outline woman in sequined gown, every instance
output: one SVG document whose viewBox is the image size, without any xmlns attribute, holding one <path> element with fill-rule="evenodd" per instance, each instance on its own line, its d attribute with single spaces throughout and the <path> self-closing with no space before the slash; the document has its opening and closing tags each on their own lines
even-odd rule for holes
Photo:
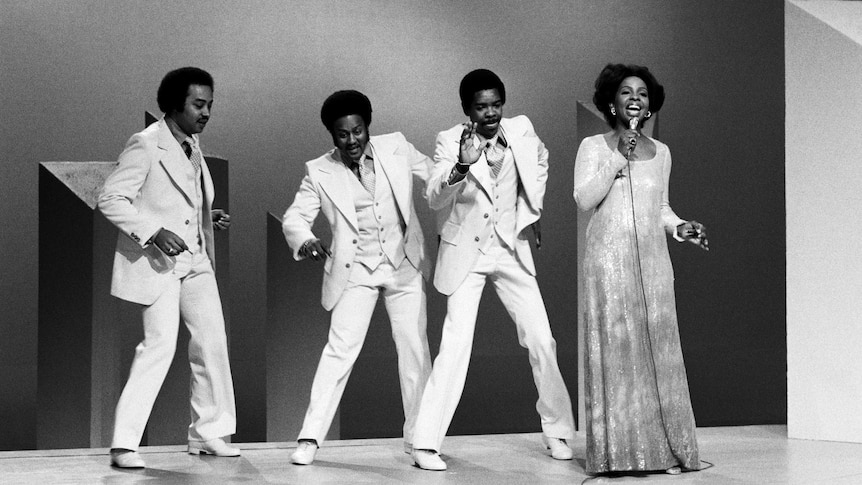
<svg viewBox="0 0 862 485">
<path fill-rule="evenodd" d="M 706 230 L 699 222 L 680 219 L 668 204 L 668 183 L 672 161 L 667 145 L 639 133 L 643 122 L 662 107 L 665 90 L 644 66 L 607 65 L 596 81 L 595 106 L 604 113 L 612 131 L 583 139 L 577 154 L 574 173 L 574 197 L 580 210 L 594 210 L 587 228 L 584 267 L 586 347 L 585 364 L 587 438 L 586 471 L 593 474 L 632 471 L 663 471 L 674 474 L 700 468 L 694 418 L 680 343 L 674 295 L 674 279 L 665 232 L 679 241 L 692 241 L 707 250 Z"/>
</svg>

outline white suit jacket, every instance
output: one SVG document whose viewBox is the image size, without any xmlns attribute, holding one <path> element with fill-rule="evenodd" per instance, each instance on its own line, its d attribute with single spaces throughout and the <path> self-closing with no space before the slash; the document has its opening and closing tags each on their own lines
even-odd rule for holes
<svg viewBox="0 0 862 485">
<path fill-rule="evenodd" d="M 196 189 L 187 176 L 188 159 L 163 118 L 130 138 L 115 170 L 106 180 L 98 201 L 98 207 L 108 220 L 118 227 L 120 232 L 117 243 L 114 261 L 111 294 L 125 300 L 146 305 L 152 304 L 166 286 L 176 261 L 175 257 L 166 255 L 153 244 L 146 244 L 162 227 L 182 237 L 186 234 L 188 225 L 198 223 L 193 201 Z M 203 220 L 204 246 L 213 265 L 215 258 L 211 212 L 214 190 L 212 181 L 206 162 L 202 160 Z"/>
<path fill-rule="evenodd" d="M 354 244 L 359 230 L 351 186 L 351 178 L 356 176 L 340 160 L 334 158 L 335 148 L 321 157 L 306 163 L 306 174 L 292 204 L 284 214 L 282 226 L 283 232 L 296 260 L 300 260 L 299 250 L 304 242 L 315 237 L 311 229 L 318 212 L 322 211 L 330 225 L 333 239 L 330 248 L 332 256 L 325 261 L 321 303 L 327 311 L 334 307 L 345 288 L 356 253 Z M 377 174 L 376 181 L 389 180 L 400 215 L 406 226 L 403 243 L 406 257 L 415 268 L 427 279 L 430 272 L 430 263 L 427 258 L 422 230 L 413 205 L 413 177 L 419 179 L 422 184 L 426 183 L 431 162 L 429 158 L 415 149 L 400 132 L 370 137 L 372 152 L 385 174 Z"/>
<path fill-rule="evenodd" d="M 490 220 L 484 216 L 493 210 L 492 193 L 493 179 L 483 153 L 464 179 L 450 186 L 448 180 L 459 153 L 459 140 L 464 125 L 457 125 L 437 135 L 434 157 L 434 166 L 428 183 L 427 194 L 429 204 L 433 210 L 438 211 L 440 242 L 435 272 L 434 285 L 443 294 L 450 295 L 460 286 L 478 258 L 480 245 L 478 234 Z M 500 128 L 512 151 L 521 187 L 517 199 L 517 210 L 515 253 L 523 266 L 531 275 L 535 275 L 535 267 L 525 229 L 540 218 L 548 173 L 548 151 L 537 136 L 529 119 L 525 116 L 501 119 Z"/>
</svg>

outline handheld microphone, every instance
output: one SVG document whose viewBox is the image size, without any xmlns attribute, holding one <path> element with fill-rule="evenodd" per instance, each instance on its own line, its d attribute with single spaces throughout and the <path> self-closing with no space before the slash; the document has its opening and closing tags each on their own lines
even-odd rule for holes
<svg viewBox="0 0 862 485">
<path fill-rule="evenodd" d="M 629 121 L 629 130 L 633 130 L 637 129 L 639 121 L 637 117 L 632 117 Z M 630 159 L 631 156 L 634 149 L 634 145 L 630 145 L 627 151 L 626 158 L 626 159 Z"/>
</svg>

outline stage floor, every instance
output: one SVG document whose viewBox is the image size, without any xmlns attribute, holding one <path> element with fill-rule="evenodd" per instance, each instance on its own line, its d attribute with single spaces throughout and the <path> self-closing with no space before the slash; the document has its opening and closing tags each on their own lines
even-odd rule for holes
<svg viewBox="0 0 862 485">
<path fill-rule="evenodd" d="M 123 470 L 110 467 L 106 449 L 88 449 L 0 452 L 0 483 L 20 485 L 79 484 L 259 484 L 441 484 L 581 484 L 615 483 L 734 484 L 862 484 L 862 444 L 792 440 L 786 438 L 786 426 L 748 426 L 742 427 L 698 428 L 701 459 L 715 465 L 705 470 L 674 476 L 659 474 L 642 474 L 635 476 L 590 478 L 584 472 L 584 437 L 581 433 L 574 442 L 575 461 L 563 462 L 551 459 L 542 448 L 539 433 L 447 437 L 443 455 L 450 468 L 443 473 L 418 469 L 403 451 L 400 439 L 345 440 L 327 442 L 318 452 L 316 462 L 310 466 L 293 466 L 287 461 L 295 443 L 259 443 L 239 444 L 244 456 L 237 458 L 198 457 L 186 454 L 185 446 L 163 446 L 145 447 L 140 450 L 149 468 L 141 470 Z"/>
</svg>

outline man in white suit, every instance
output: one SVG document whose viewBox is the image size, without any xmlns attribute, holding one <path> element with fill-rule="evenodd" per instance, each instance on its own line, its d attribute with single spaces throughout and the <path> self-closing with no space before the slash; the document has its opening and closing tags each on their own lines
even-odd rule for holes
<svg viewBox="0 0 862 485">
<path fill-rule="evenodd" d="M 424 186 L 431 160 L 418 151 L 399 133 L 369 136 L 372 108 L 367 97 L 356 91 L 338 91 L 326 99 L 321 110 L 321 119 L 332 137 L 335 148 L 318 158 L 306 163 L 306 174 L 292 204 L 283 216 L 283 231 L 296 259 L 325 260 L 322 294 L 322 307 L 332 312 L 328 341 L 323 350 L 311 389 L 310 402 L 291 462 L 300 465 L 311 464 L 326 435 L 354 364 L 363 344 L 378 297 L 383 295 L 396 347 L 405 420 L 403 431 L 405 452 L 410 453 L 417 408 L 431 365 L 426 333 L 426 297 L 424 280 L 430 273 L 422 232 L 413 204 L 414 177 Z M 324 214 L 332 230 L 331 247 L 318 239 L 310 229 L 320 210 Z"/>
<path fill-rule="evenodd" d="M 99 210 L 120 230 L 114 260 L 111 294 L 141 305 L 145 338 L 137 347 L 129 378 L 117 404 L 111 453 L 111 464 L 124 468 L 140 468 L 146 466 L 137 450 L 155 400 L 175 353 L 180 318 L 190 331 L 189 356 L 191 368 L 191 423 L 188 430 L 188 453 L 205 453 L 220 456 L 239 456 L 240 451 L 227 445 L 222 437 L 234 434 L 236 425 L 234 396 L 221 303 L 214 273 L 213 229 L 226 229 L 230 223 L 229 215 L 211 206 L 214 196 L 212 179 L 198 144 L 198 135 L 209 120 L 213 99 L 213 78 L 199 68 L 188 67 L 172 71 L 163 78 L 157 97 L 163 118 L 130 138 L 115 170 L 106 180 L 98 201 Z"/>
<path fill-rule="evenodd" d="M 570 399 L 557 364 L 556 347 L 535 275 L 536 271 L 527 237 L 527 228 L 540 219 L 548 172 L 548 153 L 527 117 L 501 118 L 506 94 L 502 81 L 491 71 L 480 69 L 468 73 L 461 82 L 460 94 L 463 111 L 471 119 L 437 135 L 432 174 L 428 183 L 427 193 L 430 207 L 440 213 L 442 221 L 434 285 L 448 299 L 440 349 L 423 396 L 414 434 L 414 461 L 423 469 L 446 470 L 446 463 L 439 457 L 439 451 L 461 396 L 469 363 L 479 303 L 486 281 L 490 280 L 516 326 L 520 344 L 527 349 L 539 397 L 537 405 L 545 442 L 555 459 L 570 460 L 573 453 L 565 441 L 574 437 L 574 423 Z"/>
</svg>

